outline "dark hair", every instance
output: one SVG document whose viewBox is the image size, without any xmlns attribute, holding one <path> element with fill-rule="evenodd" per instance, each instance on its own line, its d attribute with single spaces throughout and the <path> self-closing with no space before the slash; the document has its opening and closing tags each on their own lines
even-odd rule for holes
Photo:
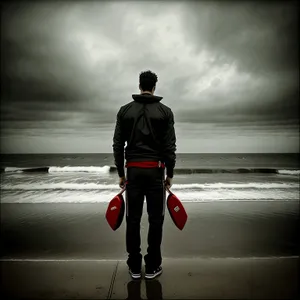
<svg viewBox="0 0 300 300">
<path fill-rule="evenodd" d="M 150 71 L 145 71 L 141 73 L 140 74 L 139 78 L 141 89 L 144 91 L 152 91 L 153 87 L 155 86 L 158 79 L 157 75 L 149 70 Z"/>
</svg>

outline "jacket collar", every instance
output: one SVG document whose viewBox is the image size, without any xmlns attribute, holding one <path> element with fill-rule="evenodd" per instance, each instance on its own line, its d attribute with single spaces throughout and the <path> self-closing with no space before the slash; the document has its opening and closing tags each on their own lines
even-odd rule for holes
<svg viewBox="0 0 300 300">
<path fill-rule="evenodd" d="M 145 93 L 141 94 L 133 94 L 132 97 L 135 101 L 139 102 L 148 103 L 158 102 L 162 100 L 163 98 L 164 97 L 156 96 L 151 94 Z"/>
</svg>

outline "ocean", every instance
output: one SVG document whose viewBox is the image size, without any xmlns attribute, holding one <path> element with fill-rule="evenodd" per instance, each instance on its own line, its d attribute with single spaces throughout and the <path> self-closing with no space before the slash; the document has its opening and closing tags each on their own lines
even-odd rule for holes
<svg viewBox="0 0 300 300">
<path fill-rule="evenodd" d="M 202 202 L 207 201 L 263 201 L 298 200 L 299 196 L 299 154 L 177 154 L 177 160 L 174 180 L 172 189 L 182 201 Z M 25 154 L 21 155 L 1 155 L 1 167 L 4 172 L 1 173 L 1 203 L 87 203 L 108 202 L 118 191 L 118 177 L 113 167 L 114 163 L 112 154 Z M 47 167 L 46 172 L 23 172 L 22 169 Z"/>
</svg>

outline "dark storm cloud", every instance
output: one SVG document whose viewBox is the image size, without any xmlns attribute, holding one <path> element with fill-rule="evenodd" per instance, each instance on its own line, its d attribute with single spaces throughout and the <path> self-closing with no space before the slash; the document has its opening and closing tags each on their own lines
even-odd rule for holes
<svg viewBox="0 0 300 300">
<path fill-rule="evenodd" d="M 45 2 L 31 7 L 32 3 L 24 3 L 23 5 L 9 6 L 2 15 L 3 32 L 1 38 L 1 85 L 2 89 L 1 106 L 1 121 L 19 121 L 64 120 L 66 116 L 60 112 L 82 112 L 97 111 L 101 114 L 103 110 L 101 105 L 107 97 L 103 91 L 107 91 L 104 87 L 106 82 L 99 77 L 97 86 L 92 72 L 86 72 L 84 55 L 75 47 L 79 46 L 66 36 L 59 33 L 60 27 L 64 28 L 63 23 L 63 13 L 58 10 L 65 7 Z"/>
<path fill-rule="evenodd" d="M 277 89 L 274 83 L 274 86 L 270 86 L 268 90 L 255 90 L 245 94 L 239 93 L 234 97 L 231 94 L 229 100 L 227 95 L 216 94 L 208 99 L 208 104 L 205 105 L 204 109 L 186 108 L 181 109 L 177 119 L 179 121 L 186 122 L 207 123 L 205 122 L 228 123 L 238 123 L 242 125 L 249 121 L 254 122 L 265 121 L 281 124 L 299 124 L 299 93 L 297 88 L 284 88 Z M 239 97 L 243 97 L 243 101 L 239 98 Z"/>
<path fill-rule="evenodd" d="M 295 123 L 299 123 L 299 66 L 298 5 L 296 1 L 269 1 L 261 2 L 233 1 L 207 2 L 195 1 L 187 4 L 184 14 L 185 33 L 197 54 L 204 50 L 208 50 L 220 64 L 235 64 L 239 73 L 249 73 L 254 79 L 261 78 L 267 83 L 259 88 L 252 87 L 250 82 L 237 88 L 233 86 L 231 93 L 220 95 L 216 94 L 210 98 L 212 102 L 216 99 L 223 103 L 229 96 L 231 100 L 229 105 L 208 106 L 202 110 L 184 109 L 178 118 L 183 121 L 205 122 L 210 120 L 217 122 L 232 122 L 255 121 L 260 119 L 273 120 L 291 120 Z M 232 99 L 236 96 L 240 98 L 237 102 Z M 213 82 L 218 85 L 220 80 Z"/>
<path fill-rule="evenodd" d="M 1 106 L 1 119 L 4 127 L 17 127 L 18 121 L 35 126 L 49 120 L 49 127 L 62 126 L 94 126 L 115 121 L 115 115 L 119 106 L 131 101 L 131 94 L 137 91 L 139 72 L 149 67 L 159 74 L 157 90 L 164 98 L 163 102 L 172 107 L 177 121 L 201 123 L 207 122 L 237 124 L 266 121 L 272 124 L 296 124 L 299 119 L 298 48 L 298 10 L 293 2 L 288 1 L 267 3 L 238 1 L 229 2 L 197 1 L 182 2 L 179 9 L 174 9 L 178 2 L 104 2 L 43 2 L 36 4 L 28 2 L 5 6 L 2 14 L 1 57 L 1 85 L 2 89 Z"/>
<path fill-rule="evenodd" d="M 298 70 L 299 56 L 298 1 L 209 1 L 205 2 L 197 1 L 187 2 L 185 14 L 185 25 L 186 33 L 189 37 L 195 46 L 195 51 L 201 51 L 204 47 L 216 53 L 221 62 L 238 62 L 238 67 L 242 70 L 249 72 L 256 72 L 266 74 L 270 72 L 281 72 L 287 70 L 297 72 Z"/>
</svg>

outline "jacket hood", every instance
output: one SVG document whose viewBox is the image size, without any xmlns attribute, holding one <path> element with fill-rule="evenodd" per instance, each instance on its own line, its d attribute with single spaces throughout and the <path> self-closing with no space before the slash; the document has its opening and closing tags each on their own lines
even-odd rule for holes
<svg viewBox="0 0 300 300">
<path fill-rule="evenodd" d="M 162 100 L 164 98 L 162 97 L 149 94 L 145 94 L 147 93 L 143 94 L 133 94 L 132 97 L 135 101 L 143 103 L 149 103 L 158 102 Z"/>
</svg>

